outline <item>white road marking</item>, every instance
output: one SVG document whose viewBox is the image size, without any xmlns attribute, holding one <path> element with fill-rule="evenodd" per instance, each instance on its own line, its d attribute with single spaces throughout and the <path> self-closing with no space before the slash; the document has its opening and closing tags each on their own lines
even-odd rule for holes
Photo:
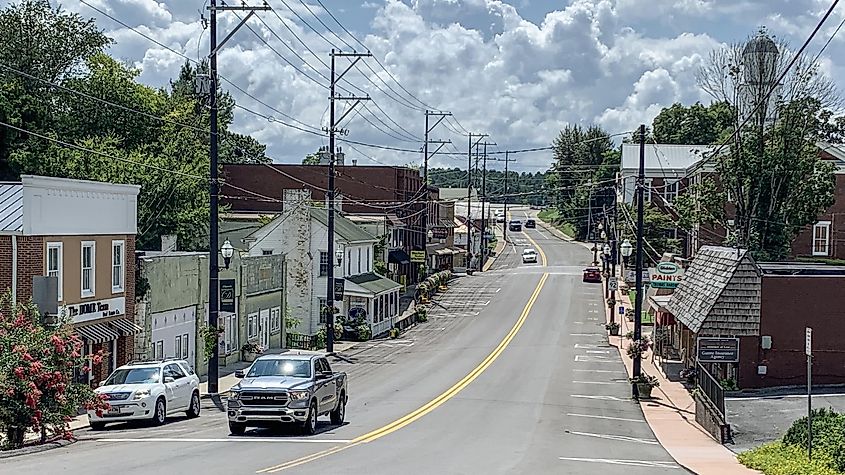
<svg viewBox="0 0 845 475">
<path fill-rule="evenodd" d="M 807 398 L 806 394 L 796 394 L 792 395 L 768 396 L 749 397 L 745 397 L 731 398 L 726 397 L 725 400 L 734 400 L 738 401 L 751 400 L 781 399 L 792 398 Z M 814 398 L 835 397 L 840 397 L 845 396 L 845 394 L 840 393 L 836 394 L 817 394 L 813 396 Z"/>
<path fill-rule="evenodd" d="M 570 333 L 570 336 L 599 336 L 602 334 L 598 333 Z"/>
<path fill-rule="evenodd" d="M 613 358 L 603 356 L 589 355 L 575 355 L 575 362 L 592 362 L 605 363 L 615 361 Z"/>
<path fill-rule="evenodd" d="M 607 350 L 586 350 L 585 352 L 588 354 L 608 354 L 611 352 Z"/>
<path fill-rule="evenodd" d="M 594 395 L 570 395 L 570 397 L 576 398 L 589 399 L 604 400 L 609 401 L 626 402 L 630 400 L 626 398 L 620 398 L 612 396 Z"/>
<path fill-rule="evenodd" d="M 583 436 L 588 437 L 592 437 L 612 440 L 623 441 L 646 444 L 651 445 L 659 445 L 658 441 L 654 439 L 648 439 L 625 436 L 619 435 L 590 433 L 586 432 L 568 431 L 570 434 Z"/>
<path fill-rule="evenodd" d="M 627 374 L 627 372 L 626 371 L 618 370 L 603 370 L 583 369 L 575 369 L 572 371 L 579 372 L 601 373 L 608 373 Z"/>
<path fill-rule="evenodd" d="M 214 442 L 220 443 L 235 442 L 271 443 L 321 443 L 342 444 L 351 442 L 351 439 L 314 439 L 274 437 L 264 437 L 257 436 L 253 437 L 212 438 L 113 438 L 99 437 L 88 439 L 92 440 L 118 442 L 162 442 L 166 443 L 181 442 L 197 443 Z"/>
<path fill-rule="evenodd" d="M 583 414 L 567 413 L 567 416 L 575 417 L 579 417 L 601 419 L 619 421 L 625 422 L 646 423 L 646 421 L 642 420 L 633 419 L 625 418 L 604 416 Z"/>
<path fill-rule="evenodd" d="M 594 344 L 575 344 L 574 347 L 576 349 L 590 349 L 601 348 L 602 346 Z"/>
<path fill-rule="evenodd" d="M 616 382 L 610 382 L 588 381 L 575 381 L 575 380 L 571 383 L 578 384 L 588 384 L 609 385 L 622 384 L 625 383 L 620 381 Z"/>
<path fill-rule="evenodd" d="M 592 463 L 602 463 L 619 465 L 623 465 L 643 467 L 667 468 L 674 469 L 679 469 L 678 465 L 672 462 L 656 461 L 632 460 L 608 459 L 569 457 L 559 457 L 560 460 L 567 461 L 574 461 Z"/>
</svg>

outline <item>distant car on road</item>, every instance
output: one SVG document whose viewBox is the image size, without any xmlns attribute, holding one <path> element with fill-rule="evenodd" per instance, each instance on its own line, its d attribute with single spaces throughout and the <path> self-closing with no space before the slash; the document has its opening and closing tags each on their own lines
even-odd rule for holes
<svg viewBox="0 0 845 475">
<path fill-rule="evenodd" d="M 87 411 L 91 430 L 102 430 L 106 423 L 142 420 L 148 420 L 157 426 L 163 424 L 168 415 L 184 412 L 190 417 L 198 417 L 200 413 L 199 379 L 186 360 L 165 359 L 167 360 L 131 363 L 118 368 L 94 391 L 105 396 L 110 406 L 108 410 L 99 414 L 95 411 Z"/>
<path fill-rule="evenodd" d="M 315 434 L 318 415 L 329 414 L 333 424 L 340 425 L 344 420 L 347 397 L 347 374 L 342 372 L 333 372 L 324 353 L 305 351 L 297 351 L 258 357 L 246 372 L 239 370 L 234 375 L 242 380 L 232 388 L 227 405 L 229 431 L 234 435 L 243 435 L 247 427 L 264 427 L 285 424 L 297 424 L 305 435 Z"/>
<path fill-rule="evenodd" d="M 537 252 L 533 249 L 524 249 L 522 255 L 522 263 L 537 263 Z"/>
<path fill-rule="evenodd" d="M 583 270 L 583 282 L 601 283 L 602 279 L 601 273 L 599 269 L 595 267 L 588 267 Z"/>
<path fill-rule="evenodd" d="M 522 225 L 521 221 L 517 220 L 511 220 L 508 225 L 509 232 L 510 231 L 515 231 L 517 232 L 522 231 Z"/>
<path fill-rule="evenodd" d="M 534 219 L 527 219 L 525 224 L 525 228 L 536 228 L 536 223 Z"/>
</svg>

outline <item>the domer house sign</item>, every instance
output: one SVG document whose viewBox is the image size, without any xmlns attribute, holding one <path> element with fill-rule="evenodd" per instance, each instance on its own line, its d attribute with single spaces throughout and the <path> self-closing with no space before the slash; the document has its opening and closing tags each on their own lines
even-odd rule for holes
<svg viewBox="0 0 845 475">
<path fill-rule="evenodd" d="M 659 262 L 656 267 L 649 268 L 649 273 L 650 287 L 654 288 L 675 289 L 683 279 L 684 275 L 684 269 L 673 262 Z"/>
</svg>

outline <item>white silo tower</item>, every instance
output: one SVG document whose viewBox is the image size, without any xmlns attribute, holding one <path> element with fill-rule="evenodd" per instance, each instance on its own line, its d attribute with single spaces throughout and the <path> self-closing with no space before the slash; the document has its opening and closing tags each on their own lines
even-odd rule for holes
<svg viewBox="0 0 845 475">
<path fill-rule="evenodd" d="M 764 126 L 774 121 L 777 113 L 776 106 L 779 96 L 779 86 L 776 82 L 778 74 L 779 54 L 777 46 L 765 30 L 761 29 L 755 37 L 748 41 L 742 52 L 742 62 L 739 104 L 741 116 L 743 120 L 752 115 L 751 123 L 760 126 Z M 774 90 L 766 100 L 765 97 L 774 87 Z"/>
</svg>

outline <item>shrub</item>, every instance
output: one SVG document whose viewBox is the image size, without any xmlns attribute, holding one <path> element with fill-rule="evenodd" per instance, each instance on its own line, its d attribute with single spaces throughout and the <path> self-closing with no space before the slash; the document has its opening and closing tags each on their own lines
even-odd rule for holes
<svg viewBox="0 0 845 475">
<path fill-rule="evenodd" d="M 643 373 L 638 377 L 630 378 L 630 382 L 633 384 L 647 384 L 652 387 L 659 387 L 659 381 L 656 377 Z"/>
<path fill-rule="evenodd" d="M 357 326 L 356 329 L 357 336 L 360 341 L 364 341 L 369 340 L 372 336 L 372 331 L 370 325 L 365 323 Z"/>
<path fill-rule="evenodd" d="M 826 453 L 817 454 L 814 450 L 813 461 L 808 460 L 806 450 L 796 445 L 790 445 L 779 442 L 773 442 L 739 454 L 738 459 L 742 464 L 750 468 L 761 471 L 766 475 L 837 475 L 842 473 L 830 467 L 832 462 Z"/>
<path fill-rule="evenodd" d="M 427 309 L 424 307 L 417 307 L 416 312 L 416 320 L 419 322 L 426 322 L 427 320 Z"/>
<path fill-rule="evenodd" d="M 13 306 L 8 293 L 0 301 L 0 427 L 6 436 L 6 445 L 13 448 L 23 445 L 25 431 L 41 432 L 43 439 L 48 434 L 72 438 L 68 423 L 82 407 L 100 412 L 108 408 L 108 404 L 103 397 L 96 395 L 88 384 L 74 383 L 74 370 L 87 374 L 93 364 L 101 364 L 105 355 L 101 352 L 88 356 L 82 356 L 83 343 L 66 322 L 54 327 L 41 325 L 39 311 L 30 305 Z"/>
<path fill-rule="evenodd" d="M 839 414 L 831 409 L 821 408 L 812 411 L 813 444 L 814 457 L 817 452 L 822 453 L 831 459 L 832 467 L 845 473 L 845 414 Z M 805 449 L 807 443 L 807 418 L 803 417 L 794 422 L 783 438 L 783 444 Z"/>
</svg>

